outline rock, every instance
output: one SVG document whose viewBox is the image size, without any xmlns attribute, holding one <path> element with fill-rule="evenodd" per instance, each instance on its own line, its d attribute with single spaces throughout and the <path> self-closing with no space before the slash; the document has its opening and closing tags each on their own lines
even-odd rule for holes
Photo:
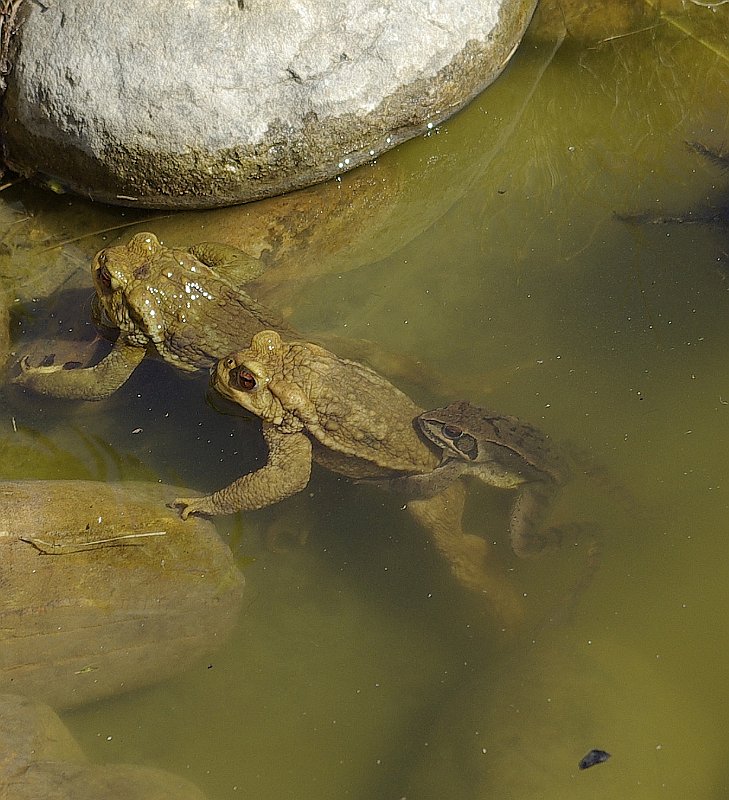
<svg viewBox="0 0 729 800">
<path fill-rule="evenodd" d="M 151 4 L 143 0 L 120 4 L 110 0 L 67 0 L 62 4 L 24 3 L 4 104 L 1 132 L 7 163 L 21 174 L 107 202 L 158 208 L 199 208 L 231 204 L 278 194 L 331 178 L 428 129 L 453 114 L 500 74 L 520 40 L 536 4 L 535 0 L 486 0 L 465 4 L 457 0 L 346 0 L 334 6 L 324 0 L 293 3 L 261 0 L 192 0 L 183 6 Z"/>
<path fill-rule="evenodd" d="M 84 756 L 80 747 L 54 711 L 44 703 L 28 698 L 11 694 L 0 694 L 0 784 L 14 774 L 22 774 L 32 761 L 84 761 Z"/>
<path fill-rule="evenodd" d="M 181 521 L 177 513 L 164 505 L 180 493 L 177 488 L 151 483 L 104 483 L 89 481 L 8 481 L 0 483 L 0 580 L 4 600 L 0 612 L 0 691 L 22 694 L 63 709 L 160 681 L 206 656 L 226 638 L 236 620 L 244 582 L 230 552 L 207 520 Z M 95 545 L 85 544 L 130 534 L 130 538 Z"/>
<path fill-rule="evenodd" d="M 146 767 L 119 764 L 101 765 L 91 765 L 57 762 L 33 762 L 23 774 L 7 782 L 8 793 L 4 796 L 17 800 L 97 800 L 168 800 L 205 800 L 204 795 L 188 781 L 169 773 Z"/>
<path fill-rule="evenodd" d="M 0 695 L 0 797 L 16 800 L 96 800 L 166 800 L 173 797 L 179 800 L 205 800 L 199 790 L 188 782 L 174 775 L 154 769 L 123 764 L 105 765 L 88 764 L 84 755 L 74 738 L 51 708 L 44 704 L 15 695 Z"/>
</svg>

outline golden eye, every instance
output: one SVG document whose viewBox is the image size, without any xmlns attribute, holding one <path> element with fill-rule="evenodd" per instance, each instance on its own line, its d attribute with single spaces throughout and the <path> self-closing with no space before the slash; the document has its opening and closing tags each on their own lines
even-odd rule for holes
<svg viewBox="0 0 729 800">
<path fill-rule="evenodd" d="M 257 385 L 257 381 L 255 375 L 246 368 L 241 366 L 230 370 L 230 383 L 235 387 L 244 391 L 251 391 L 255 389 Z"/>
</svg>

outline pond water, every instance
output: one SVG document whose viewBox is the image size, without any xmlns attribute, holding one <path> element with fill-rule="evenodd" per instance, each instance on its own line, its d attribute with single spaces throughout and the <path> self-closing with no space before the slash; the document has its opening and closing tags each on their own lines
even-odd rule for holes
<svg viewBox="0 0 729 800">
<path fill-rule="evenodd" d="M 438 380 L 403 387 L 428 407 L 461 398 L 527 419 L 590 456 L 617 488 L 571 497 L 575 513 L 595 519 L 601 559 L 594 579 L 569 598 L 584 568 L 587 540 L 567 541 L 560 552 L 521 562 L 507 551 L 509 494 L 473 487 L 467 525 L 492 540 L 528 611 L 523 631 L 505 631 L 460 587 L 394 498 L 317 470 L 305 494 L 264 511 L 215 520 L 246 574 L 246 599 L 234 636 L 201 665 L 164 683 L 64 714 L 64 720 L 93 760 L 151 765 L 186 776 L 211 798 L 508 798 L 725 798 L 729 691 L 724 676 L 729 636 L 721 621 L 729 608 L 729 479 L 729 229 L 689 224 L 627 224 L 615 213 L 679 214 L 725 201 L 729 176 L 685 143 L 722 149 L 729 127 L 729 11 L 696 4 L 685 17 L 590 46 L 525 42 L 502 78 L 455 118 L 327 188 L 332 216 L 321 234 L 307 229 L 273 265 L 260 295 L 286 312 L 297 329 L 361 338 L 422 363 Z M 4 478 L 160 479 L 201 490 L 216 489 L 261 462 L 258 432 L 204 403 L 204 381 L 186 379 L 159 362 L 145 361 L 119 393 L 98 404 L 38 399 L 9 388 L 2 398 Z M 17 186 L 3 191 L 4 276 L 23 263 L 41 277 L 14 288 L 12 350 L 22 353 L 34 337 L 91 336 L 87 303 L 43 299 L 46 267 L 63 276 L 65 288 L 90 287 L 88 260 L 98 248 L 148 229 L 175 246 L 211 238 L 223 227 L 254 225 L 255 209 L 179 215 L 106 208 Z M 610 762 L 580 773 L 576 763 L 593 746 L 612 752 Z M 47 444 L 26 453 L 15 446 L 13 425 Z M 272 526 L 284 541 L 271 547 Z"/>
</svg>

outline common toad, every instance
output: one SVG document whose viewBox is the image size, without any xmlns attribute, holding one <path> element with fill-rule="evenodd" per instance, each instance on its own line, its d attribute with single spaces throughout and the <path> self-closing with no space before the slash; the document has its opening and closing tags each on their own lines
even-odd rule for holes
<svg viewBox="0 0 729 800">
<path fill-rule="evenodd" d="M 212 494 L 174 500 L 185 518 L 192 513 L 223 514 L 265 507 L 302 490 L 309 480 L 313 461 L 348 477 L 385 479 L 431 472 L 440 461 L 436 450 L 416 432 L 413 421 L 422 411 L 410 398 L 377 373 L 360 363 L 343 359 L 317 345 L 299 341 L 285 341 L 273 330 L 256 333 L 249 348 L 219 360 L 212 374 L 212 385 L 224 396 L 261 418 L 269 453 L 266 465 Z M 466 491 L 461 482 L 454 482 L 436 496 L 408 501 L 407 510 L 430 534 L 437 548 L 444 554 L 459 581 L 486 596 L 500 620 L 514 622 L 522 613 L 519 597 L 494 560 L 490 545 L 482 537 L 464 533 L 461 524 Z"/>
<path fill-rule="evenodd" d="M 259 331 L 271 327 L 288 334 L 292 331 L 275 314 L 259 304 L 235 284 L 254 279 L 260 272 L 260 265 L 240 250 L 223 244 L 202 243 L 186 249 L 164 247 L 153 233 L 135 234 L 127 244 L 106 248 L 97 253 L 91 266 L 98 310 L 103 322 L 119 330 L 118 338 L 109 354 L 95 366 L 78 369 L 65 369 L 63 364 L 31 367 L 27 356 L 20 360 L 21 372 L 13 381 L 40 393 L 65 398 L 99 400 L 109 396 L 126 381 L 148 352 L 154 352 L 172 365 L 186 372 L 208 370 L 213 363 Z M 226 278 L 227 273 L 235 276 L 235 282 Z"/>
</svg>

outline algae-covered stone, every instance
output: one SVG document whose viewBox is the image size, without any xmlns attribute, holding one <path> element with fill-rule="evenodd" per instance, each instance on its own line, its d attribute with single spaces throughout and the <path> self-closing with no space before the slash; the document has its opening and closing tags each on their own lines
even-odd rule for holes
<svg viewBox="0 0 729 800">
<path fill-rule="evenodd" d="M 59 707 L 70 707 L 162 680 L 204 656 L 224 640 L 236 620 L 244 582 L 230 552 L 207 520 L 183 522 L 165 504 L 180 490 L 159 484 L 79 481 L 10 481 L 0 483 L 0 581 L 4 599 L 0 612 L 0 691 L 21 693 Z"/>
</svg>

